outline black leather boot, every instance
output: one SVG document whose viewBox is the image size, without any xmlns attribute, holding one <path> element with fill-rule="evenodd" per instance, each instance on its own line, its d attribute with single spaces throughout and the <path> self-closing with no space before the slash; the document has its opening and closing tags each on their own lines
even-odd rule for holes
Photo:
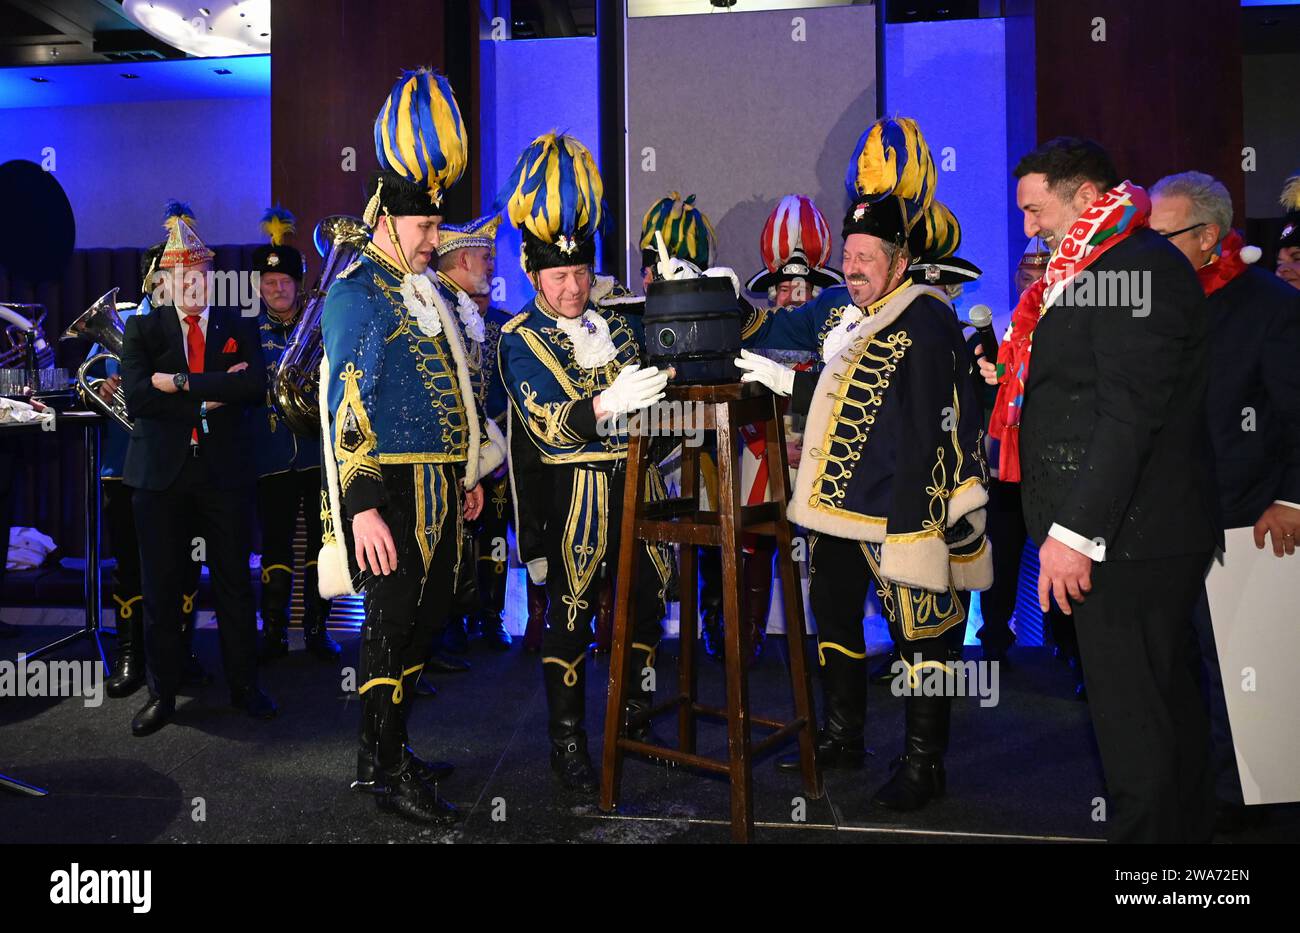
<svg viewBox="0 0 1300 933">
<path fill-rule="evenodd" d="M 540 653 L 546 626 L 546 615 L 549 604 L 547 589 L 545 584 L 535 584 L 529 577 L 527 585 L 528 605 L 528 619 L 523 640 L 523 648 L 526 653 Z"/>
<path fill-rule="evenodd" d="M 768 549 L 764 542 L 751 553 L 744 553 L 742 571 L 741 615 L 749 639 L 750 653 L 746 660 L 750 666 L 761 657 L 765 646 L 769 611 L 771 602 L 773 581 L 772 565 L 773 551 Z"/>
<path fill-rule="evenodd" d="M 646 688 L 648 678 L 652 685 L 656 651 L 655 647 L 638 642 L 632 645 L 634 664 L 639 661 L 641 666 L 634 666 L 625 709 L 625 720 L 629 721 L 649 712 L 653 704 L 653 690 Z M 646 719 L 634 724 L 629 724 L 627 735 L 631 740 L 656 745 L 667 745 L 665 741 L 654 732 L 652 720 Z"/>
<path fill-rule="evenodd" d="M 946 777 L 942 759 L 948 747 L 951 706 L 951 697 L 907 696 L 905 700 L 906 730 L 905 753 L 893 763 L 896 768 L 894 775 L 875 795 L 873 803 L 893 810 L 910 811 L 919 809 L 931 800 L 943 796 L 946 789 Z"/>
<path fill-rule="evenodd" d="M 553 662 L 542 664 L 548 705 L 548 732 L 551 742 L 551 766 L 565 790 L 594 794 L 600 784 L 587 752 L 587 737 L 583 728 L 585 708 L 585 665 L 581 656 L 572 667 Z"/>
<path fill-rule="evenodd" d="M 117 621 L 117 634 L 118 650 L 109 679 L 106 683 L 106 692 L 110 698 L 123 698 L 131 695 L 144 685 L 146 664 L 145 659 L 143 609 L 124 619 L 120 612 Z"/>
<path fill-rule="evenodd" d="M 894 648 L 887 654 L 870 670 L 869 679 L 872 684 L 889 685 L 898 674 L 894 669 L 900 657 L 898 649 Z"/>
<path fill-rule="evenodd" d="M 305 646 L 309 654 L 322 661 L 336 661 L 341 654 L 342 648 L 329 634 L 326 625 L 331 605 L 330 601 L 314 597 L 315 588 L 314 574 L 309 573 L 305 582 L 308 586 L 304 611 L 303 622 Z"/>
<path fill-rule="evenodd" d="M 448 801 L 439 797 L 418 775 L 412 759 L 405 757 L 397 767 L 383 771 L 385 790 L 375 798 L 379 808 L 415 822 L 439 825 L 448 825 L 457 822 L 461 817 L 459 810 Z"/>
<path fill-rule="evenodd" d="M 263 625 L 263 642 L 259 657 L 262 662 L 269 662 L 288 655 L 289 604 L 292 587 L 292 576 L 290 572 L 276 565 L 273 569 L 263 571 L 263 579 L 261 595 L 261 614 Z"/>
<path fill-rule="evenodd" d="M 862 768 L 866 754 L 864 735 L 867 689 L 865 660 L 848 656 L 832 648 L 823 647 L 821 653 L 824 660 L 821 670 L 824 704 L 824 725 L 817 735 L 815 749 L 818 764 L 824 770 L 856 770 Z M 782 770 L 795 772 L 801 769 L 799 754 L 795 753 L 778 758 L 777 767 Z"/>
<path fill-rule="evenodd" d="M 441 642 L 443 650 L 452 654 L 464 654 L 468 652 L 468 636 L 465 618 L 456 614 L 449 619 L 444 629 Z"/>
<path fill-rule="evenodd" d="M 725 662 L 725 634 L 723 614 L 723 599 L 721 583 L 721 559 L 719 550 L 712 548 L 701 548 L 698 552 L 698 562 L 701 585 L 699 595 L 699 610 L 701 618 L 701 640 L 706 655 L 714 661 Z"/>
<path fill-rule="evenodd" d="M 479 560 L 479 579 L 478 583 L 480 599 L 479 628 L 485 643 L 494 651 L 508 651 L 513 640 L 506 630 L 502 616 L 504 611 L 507 581 L 507 566 L 505 562 L 498 563 L 490 560 Z"/>
</svg>

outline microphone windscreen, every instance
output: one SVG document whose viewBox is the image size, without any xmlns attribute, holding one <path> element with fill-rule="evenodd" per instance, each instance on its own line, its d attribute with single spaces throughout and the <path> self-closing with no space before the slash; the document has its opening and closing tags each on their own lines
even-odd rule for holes
<svg viewBox="0 0 1300 933">
<path fill-rule="evenodd" d="M 977 328 L 987 327 L 991 325 L 993 317 L 991 309 L 986 304 L 980 304 L 971 308 L 968 314 L 969 323 Z"/>
</svg>

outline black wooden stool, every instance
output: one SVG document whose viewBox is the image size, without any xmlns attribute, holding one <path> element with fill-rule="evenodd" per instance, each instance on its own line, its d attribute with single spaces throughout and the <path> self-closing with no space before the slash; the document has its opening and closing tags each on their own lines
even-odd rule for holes
<svg viewBox="0 0 1300 933">
<path fill-rule="evenodd" d="M 629 440 L 604 741 L 600 808 L 606 812 L 616 807 L 626 751 L 730 775 L 732 841 L 749 842 L 753 829 L 752 761 L 797 736 L 804 790 L 810 798 L 822 796 L 821 778 L 814 758 L 814 708 L 805 651 L 805 622 L 799 577 L 792 559 L 792 531 L 786 516 L 789 480 L 783 425 L 773 394 L 755 384 L 735 383 L 713 386 L 669 386 L 665 400 L 703 409 L 703 425 L 692 424 L 694 430 L 714 431 L 717 438 L 718 494 L 717 511 L 701 511 L 697 483 L 700 448 L 682 444 L 681 496 L 656 503 L 643 501 L 649 438 L 634 429 Z M 633 669 L 629 609 L 635 585 L 635 552 L 641 541 L 679 543 L 680 625 L 679 687 L 676 695 L 629 722 L 624 715 L 629 679 L 638 676 Z M 795 713 L 795 718 L 786 723 L 750 715 L 746 660 L 751 649 L 740 618 L 739 569 L 742 533 L 772 535 L 776 538 Z M 725 644 L 727 709 L 710 708 L 697 702 L 696 640 L 698 627 L 696 546 L 721 547 Z M 764 423 L 770 501 L 751 506 L 741 505 L 736 439 L 739 427 Z M 629 739 L 627 730 L 675 709 L 678 715 L 678 748 L 667 749 Z M 725 761 L 696 755 L 696 722 L 700 716 L 725 719 L 728 731 L 728 756 Z M 774 730 L 765 739 L 751 744 L 751 726 Z"/>
</svg>

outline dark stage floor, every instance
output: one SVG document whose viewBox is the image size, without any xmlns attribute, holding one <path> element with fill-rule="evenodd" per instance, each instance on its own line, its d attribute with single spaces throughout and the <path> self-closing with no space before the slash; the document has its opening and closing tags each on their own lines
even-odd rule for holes
<svg viewBox="0 0 1300 933">
<path fill-rule="evenodd" d="M 726 842 L 728 790 L 723 780 L 633 759 L 625 768 L 623 804 L 617 815 L 600 814 L 594 802 L 559 792 L 549 771 L 539 661 L 516 648 L 501 656 L 472 641 L 470 673 L 438 677 L 439 696 L 418 701 L 411 723 L 412 740 L 421 754 L 455 761 L 458 771 L 439 788 L 467 813 L 463 825 L 452 831 L 425 829 L 378 812 L 372 801 L 349 791 L 358 716 L 357 700 L 343 695 L 339 672 L 304 655 L 297 631 L 294 654 L 263 672 L 263 685 L 282 706 L 277 720 L 258 723 L 227 708 L 221 683 L 182 700 L 175 724 L 144 740 L 131 737 L 128 723 L 145 694 L 87 709 L 78 699 L 0 698 L 0 771 L 51 790 L 42 800 L 0 793 L 0 842 Z M 903 816 L 873 809 L 868 802 L 900 745 L 902 702 L 885 687 L 871 687 L 868 739 L 878 752 L 862 773 L 828 773 L 826 797 L 807 801 L 805 822 L 792 819 L 801 793 L 798 778 L 777 772 L 769 758 L 755 770 L 756 841 L 806 843 L 1098 840 L 1104 829 L 1090 818 L 1103 786 L 1084 704 L 1073 699 L 1069 674 L 1041 648 L 1013 652 L 1013 668 L 1001 676 L 999 705 L 984 710 L 974 698 L 956 701 L 948 797 L 917 814 Z M 785 718 L 790 708 L 782 642 L 776 638 L 750 680 L 755 711 Z M 1275 809 L 1266 825 L 1234 841 L 1293 841 L 1300 836 L 1300 806 Z M 606 667 L 602 658 L 591 666 L 589 712 L 593 756 L 598 762 Z M 0 642 L 5 659 L 51 640 L 67 630 L 24 626 L 19 637 Z M 721 669 L 708 663 L 700 679 L 705 702 L 722 704 Z M 216 632 L 202 629 L 196 644 L 210 671 L 219 670 Z M 722 726 L 703 724 L 700 752 L 717 755 L 726 742 Z M 675 674 L 676 642 L 666 642 L 659 658 L 660 683 L 670 683 Z M 357 635 L 347 633 L 344 664 L 355 664 Z M 66 659 L 91 656 L 84 645 L 62 655 Z"/>
</svg>

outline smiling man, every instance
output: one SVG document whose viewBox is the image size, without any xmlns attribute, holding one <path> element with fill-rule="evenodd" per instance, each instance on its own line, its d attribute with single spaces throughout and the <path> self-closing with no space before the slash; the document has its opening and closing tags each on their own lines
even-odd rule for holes
<svg viewBox="0 0 1300 933">
<path fill-rule="evenodd" d="M 973 363 L 946 292 L 910 280 L 911 260 L 946 258 L 961 239 L 956 219 L 934 196 L 936 170 L 916 122 L 903 118 L 877 121 L 859 140 L 846 176 L 852 203 L 842 225 L 844 285 L 828 287 L 811 303 L 768 316 L 744 342 L 752 349 L 796 349 L 821 355 L 821 373 L 797 372 L 746 349 L 737 361 L 746 381 L 757 381 L 790 398 L 793 413 L 807 412 L 806 447 L 795 480 L 789 517 L 810 530 L 810 601 L 817 626 L 825 709 L 815 749 L 821 768 L 862 769 L 868 676 L 863 620 L 869 588 L 879 594 L 900 659 L 893 674 L 898 693 L 905 694 L 905 748 L 892 778 L 873 797 L 875 805 L 913 811 L 944 794 L 952 695 L 927 696 L 915 690 L 925 669 L 945 670 L 961 648 L 971 590 L 985 589 L 992 581 L 992 561 L 985 537 L 986 472 L 983 457 L 983 415 L 971 376 Z M 797 756 L 781 759 L 781 768 L 798 771 Z"/>
<path fill-rule="evenodd" d="M 1014 170 L 1026 237 L 1040 236 L 1054 249 L 1044 279 L 1025 292 L 1013 314 L 1011 334 L 1000 349 L 998 373 L 982 362 L 985 379 L 1002 380 L 990 430 L 1000 441 L 1000 477 L 1021 483 L 1027 531 L 1040 546 L 1039 602 L 1046 611 L 1049 595 L 1065 614 L 1074 613 L 1090 706 L 1112 804 L 1107 835 L 1113 841 L 1201 842 L 1210 836 L 1207 760 L 1208 725 L 1193 672 L 1191 616 L 1217 537 L 1204 412 L 1207 373 L 1207 308 L 1195 275 L 1176 247 L 1149 227 L 1150 202 L 1142 188 L 1122 181 L 1105 150 L 1092 141 L 1064 137 L 1051 140 L 1022 158 Z M 1144 308 L 1128 302 L 1059 301 L 1080 275 L 1144 276 L 1150 283 Z"/>
</svg>

